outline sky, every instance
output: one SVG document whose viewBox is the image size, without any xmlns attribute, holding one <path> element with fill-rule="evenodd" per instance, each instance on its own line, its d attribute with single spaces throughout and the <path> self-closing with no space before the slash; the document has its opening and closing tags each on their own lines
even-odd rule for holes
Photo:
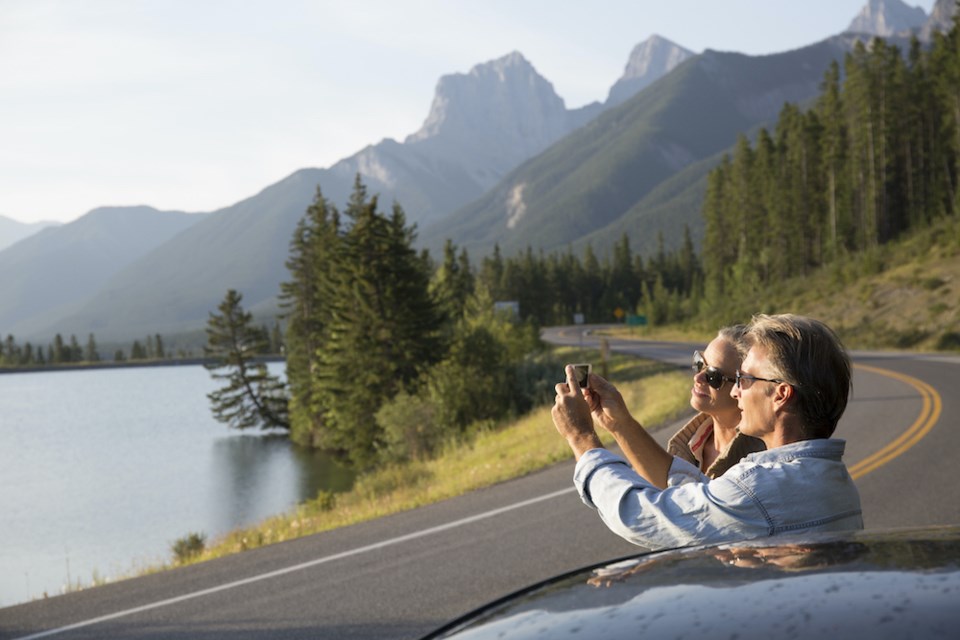
<svg viewBox="0 0 960 640">
<path fill-rule="evenodd" d="M 710 49 L 760 55 L 794 49 L 842 32 L 868 0 L 30 0 L 0 0 L 0 214 L 20 222 L 71 221 L 99 206 L 149 205 L 162 210 L 205 212 L 229 206 L 305 167 L 325 168 L 387 137 L 401 141 L 424 124 L 440 76 L 468 72 L 475 66 L 518 50 L 553 87 L 569 109 L 604 99 L 623 71 L 632 48 L 655 33 L 697 53 Z M 929 13 L 935 0 L 905 0 Z"/>
</svg>

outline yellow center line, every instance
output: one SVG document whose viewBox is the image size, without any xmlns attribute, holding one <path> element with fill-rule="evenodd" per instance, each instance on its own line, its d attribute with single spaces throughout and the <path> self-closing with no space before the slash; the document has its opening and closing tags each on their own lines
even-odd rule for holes
<svg viewBox="0 0 960 640">
<path fill-rule="evenodd" d="M 898 380 L 915 388 L 922 397 L 922 409 L 914 423 L 902 434 L 883 448 L 849 468 L 852 478 L 857 479 L 873 471 L 907 451 L 924 437 L 938 421 L 942 410 L 942 400 L 937 391 L 925 382 L 908 375 L 880 368 L 856 363 L 855 368 L 874 373 Z"/>
</svg>

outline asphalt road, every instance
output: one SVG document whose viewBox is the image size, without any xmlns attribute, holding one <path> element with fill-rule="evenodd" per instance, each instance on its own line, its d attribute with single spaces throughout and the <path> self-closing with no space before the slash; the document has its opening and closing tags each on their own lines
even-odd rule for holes
<svg viewBox="0 0 960 640">
<path fill-rule="evenodd" d="M 445 621 L 490 600 L 558 573 L 638 551 L 609 533 L 572 490 L 572 461 L 455 499 L 367 523 L 272 546 L 215 561 L 0 610 L 0 638 L 176 638 L 207 639 L 342 638 L 385 639 L 416 638 Z M 894 353 L 855 353 L 854 395 L 836 435 L 848 441 L 846 459 L 860 490 L 868 529 L 960 523 L 960 502 L 951 454 L 960 450 L 960 401 L 953 391 L 960 379 L 960 357 Z M 610 348 L 687 365 L 695 344 L 612 341 Z M 589 327 L 550 331 L 549 340 L 575 345 L 597 344 Z M 656 433 L 661 442 L 672 432 L 667 427 Z"/>
</svg>

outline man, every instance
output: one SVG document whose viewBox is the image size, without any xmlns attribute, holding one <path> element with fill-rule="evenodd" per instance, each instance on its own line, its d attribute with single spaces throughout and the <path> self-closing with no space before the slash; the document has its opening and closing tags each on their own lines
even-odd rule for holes
<svg viewBox="0 0 960 640">
<path fill-rule="evenodd" d="M 761 439 L 768 450 L 750 454 L 713 481 L 692 464 L 667 453 L 642 429 L 630 429 L 635 435 L 634 446 L 642 448 L 653 477 L 665 472 L 665 490 L 646 480 L 619 457 L 603 448 L 593 426 L 594 417 L 605 428 L 623 421 L 633 421 L 614 387 L 597 376 L 591 376 L 590 387 L 582 395 L 567 366 L 567 382 L 558 384 L 553 419 L 558 432 L 566 439 L 577 459 L 574 481 L 583 501 L 596 509 L 611 531 L 633 543 L 652 548 L 665 548 L 812 531 L 833 531 L 863 528 L 859 494 L 842 460 L 845 441 L 830 438 L 846 406 L 851 384 L 851 364 L 838 338 L 826 325 L 812 319 L 791 315 L 755 316 L 745 335 L 746 354 L 731 392 L 742 412 L 741 433 Z"/>
</svg>

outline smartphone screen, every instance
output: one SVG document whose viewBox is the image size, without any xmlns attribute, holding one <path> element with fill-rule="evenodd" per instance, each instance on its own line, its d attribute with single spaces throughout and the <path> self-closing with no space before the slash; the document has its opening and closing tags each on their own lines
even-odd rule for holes
<svg viewBox="0 0 960 640">
<path fill-rule="evenodd" d="M 586 388 L 588 384 L 588 379 L 592 368 L 590 364 L 586 363 L 581 364 L 575 364 L 573 365 L 575 372 L 575 377 L 578 384 L 581 388 Z"/>
</svg>

